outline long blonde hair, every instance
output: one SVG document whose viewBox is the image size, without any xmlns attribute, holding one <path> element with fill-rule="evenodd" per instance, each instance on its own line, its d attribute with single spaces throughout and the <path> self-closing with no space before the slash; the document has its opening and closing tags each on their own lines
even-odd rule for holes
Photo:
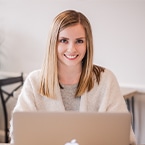
<svg viewBox="0 0 145 145">
<path fill-rule="evenodd" d="M 100 67 L 96 66 L 93 65 L 93 42 L 91 26 L 88 19 L 82 13 L 72 10 L 67 10 L 63 12 L 62 12 L 55 17 L 51 26 L 50 33 L 49 31 L 48 44 L 47 51 L 45 57 L 41 72 L 40 84 L 40 88 L 39 92 L 43 95 L 52 98 L 56 98 L 57 94 L 56 92 L 58 87 L 59 87 L 58 75 L 57 62 L 57 48 L 58 36 L 61 31 L 67 27 L 78 24 L 78 23 L 82 25 L 85 31 L 86 39 L 87 41 L 86 46 L 87 48 L 85 56 L 83 59 L 82 64 L 82 71 L 78 85 L 76 93 L 76 97 L 78 97 L 82 95 L 85 91 L 89 91 L 93 88 L 94 84 L 93 74 L 94 75 L 95 74 L 97 82 L 99 83 L 100 79 L 100 75 L 103 70 L 104 72 L 104 69 Z"/>
</svg>

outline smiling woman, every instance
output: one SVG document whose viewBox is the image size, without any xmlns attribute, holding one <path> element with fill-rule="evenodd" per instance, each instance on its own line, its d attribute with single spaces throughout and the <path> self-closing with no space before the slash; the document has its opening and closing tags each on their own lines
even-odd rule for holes
<svg viewBox="0 0 145 145">
<path fill-rule="evenodd" d="M 26 79 L 18 100 L 13 112 L 22 111 L 48 111 L 46 112 L 56 111 L 63 112 L 68 111 L 91 112 L 124 112 L 128 113 L 125 101 L 121 93 L 119 85 L 115 76 L 109 69 L 93 64 L 93 44 L 92 31 L 90 23 L 86 16 L 83 13 L 72 10 L 66 10 L 57 15 L 54 19 L 50 30 L 48 40 L 48 44 L 44 61 L 42 68 L 34 71 L 29 74 Z M 135 145 L 136 143 L 135 137 L 131 126 L 130 131 L 130 145 Z M 14 143 L 13 129 L 12 118 L 10 131 L 11 143 Z"/>
</svg>

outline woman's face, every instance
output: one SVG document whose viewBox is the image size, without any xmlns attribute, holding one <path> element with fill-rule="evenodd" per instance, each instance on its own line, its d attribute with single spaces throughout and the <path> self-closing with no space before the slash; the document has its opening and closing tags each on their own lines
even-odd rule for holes
<svg viewBox="0 0 145 145">
<path fill-rule="evenodd" d="M 85 31 L 82 25 L 80 24 L 76 24 L 78 25 L 71 26 L 66 28 L 59 33 L 58 40 L 57 51 L 58 61 L 58 65 L 72 66 L 81 65 L 82 65 L 82 59 L 84 58 L 86 51 L 86 40 Z"/>
</svg>

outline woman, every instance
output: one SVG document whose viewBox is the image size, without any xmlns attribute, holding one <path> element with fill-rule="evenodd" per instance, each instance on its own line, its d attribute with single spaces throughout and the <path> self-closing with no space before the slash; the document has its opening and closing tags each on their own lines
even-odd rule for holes
<svg viewBox="0 0 145 145">
<path fill-rule="evenodd" d="M 16 105 L 13 112 L 20 111 L 78 111 L 83 112 L 87 111 L 96 112 L 128 112 L 123 96 L 121 94 L 119 86 L 117 81 L 113 73 L 107 69 L 99 66 L 93 65 L 93 45 L 92 32 L 90 24 L 88 20 L 82 13 L 71 10 L 66 10 L 55 17 L 50 30 L 48 41 L 48 46 L 43 66 L 41 70 L 37 70 L 29 74 L 25 82 Z M 131 128 L 130 140 L 130 144 L 135 144 L 135 137 Z M 11 142 L 13 142 L 13 128 L 11 124 L 10 132 Z"/>
</svg>

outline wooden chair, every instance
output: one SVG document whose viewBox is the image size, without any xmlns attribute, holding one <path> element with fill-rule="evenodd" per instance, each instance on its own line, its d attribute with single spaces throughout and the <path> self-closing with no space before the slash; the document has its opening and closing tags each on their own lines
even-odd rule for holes
<svg viewBox="0 0 145 145">
<path fill-rule="evenodd" d="M 9 134 L 8 119 L 8 114 L 6 105 L 7 101 L 11 98 L 9 97 L 13 97 L 13 93 L 19 89 L 23 84 L 24 80 L 23 77 L 23 73 L 21 73 L 21 75 L 16 77 L 12 77 L 0 79 L 0 94 L 2 105 L 4 116 L 4 129 L 5 143 L 8 143 L 9 141 Z M 4 86 L 13 85 L 11 84 L 15 84 L 17 86 L 10 92 L 9 92 L 6 90 L 4 90 Z"/>
</svg>

